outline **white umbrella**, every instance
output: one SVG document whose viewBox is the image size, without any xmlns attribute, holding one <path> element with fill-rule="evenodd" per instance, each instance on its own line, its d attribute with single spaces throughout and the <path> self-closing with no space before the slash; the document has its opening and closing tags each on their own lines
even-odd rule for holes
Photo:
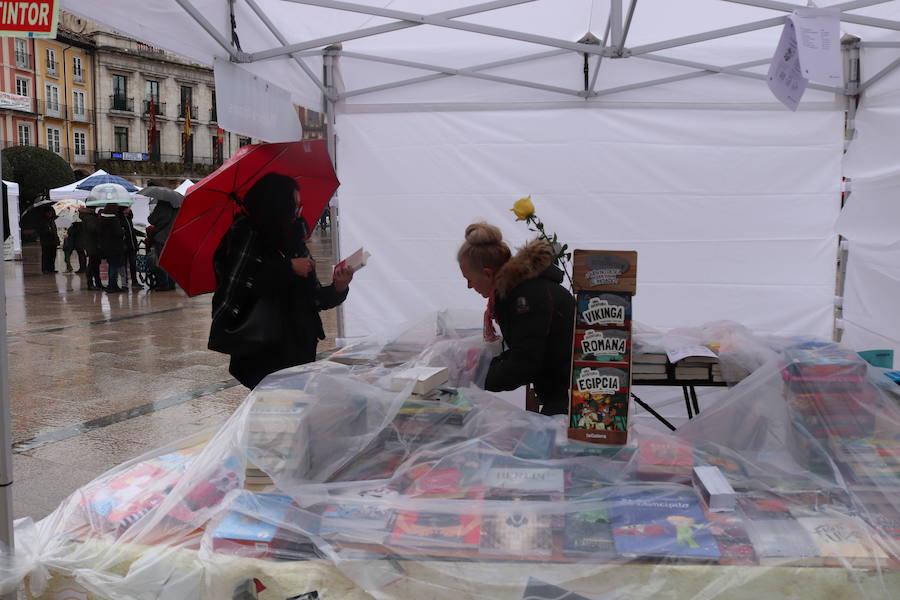
<svg viewBox="0 0 900 600">
<path fill-rule="evenodd" d="M 78 213 L 78 209 L 85 206 L 85 201 L 76 199 L 64 199 L 54 203 L 53 207 L 57 215 L 56 224 L 57 228 L 68 228 L 74 222 L 79 220 Z"/>
<path fill-rule="evenodd" d="M 96 186 L 91 190 L 86 203 L 87 207 L 98 206 L 104 206 L 107 204 L 116 204 L 124 206 L 131 206 L 134 202 L 132 195 L 121 185 L 113 183 L 104 183 Z"/>
</svg>

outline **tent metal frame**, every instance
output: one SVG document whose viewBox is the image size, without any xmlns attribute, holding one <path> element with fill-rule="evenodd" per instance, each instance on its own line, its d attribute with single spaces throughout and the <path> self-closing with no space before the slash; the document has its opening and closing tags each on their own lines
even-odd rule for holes
<svg viewBox="0 0 900 600">
<path fill-rule="evenodd" d="M 175 0 L 193 20 L 212 36 L 235 63 L 251 63 L 289 56 L 330 102 L 454 76 L 471 78 L 588 99 L 715 74 L 765 80 L 766 75 L 746 70 L 768 64 L 769 57 L 734 65 L 724 66 L 685 60 L 658 54 L 662 51 L 783 25 L 784 15 L 632 47 L 626 47 L 626 40 L 632 25 L 638 0 L 629 0 L 627 11 L 623 9 L 623 0 L 611 0 L 606 30 L 599 44 L 585 43 L 461 21 L 460 18 L 529 3 L 536 0 L 492 0 L 438 13 L 426 14 L 369 6 L 341 0 L 282 0 L 287 2 L 390 19 L 392 22 L 291 44 L 254 0 L 243 0 L 280 45 L 268 49 L 250 53 L 239 50 L 194 7 L 190 0 Z M 460 68 L 344 50 L 339 46 L 342 42 L 384 34 L 421 25 L 429 25 L 545 46 L 551 49 L 499 61 Z M 304 55 L 324 55 L 327 47 L 332 57 L 375 62 L 421 70 L 428 74 L 351 90 L 339 90 L 334 86 L 326 86 L 303 59 Z M 591 68 L 591 81 L 587 89 L 567 88 L 519 78 L 495 75 L 485 72 L 499 67 L 539 60 L 569 52 L 598 57 Z M 620 59 L 639 58 L 679 66 L 694 71 L 621 86 L 597 89 L 602 58 Z M 900 31 L 900 22 L 852 14 L 847 11 L 885 3 L 893 0 L 849 0 L 831 7 L 841 11 L 841 21 L 867 26 Z M 775 0 L 720 0 L 789 14 L 797 5 Z M 846 88 L 809 84 L 809 88 L 845 96 L 851 92 Z M 864 89 L 899 66 L 900 58 L 868 81 L 859 85 Z M 872 43 L 872 47 L 900 48 L 899 43 Z"/>
</svg>

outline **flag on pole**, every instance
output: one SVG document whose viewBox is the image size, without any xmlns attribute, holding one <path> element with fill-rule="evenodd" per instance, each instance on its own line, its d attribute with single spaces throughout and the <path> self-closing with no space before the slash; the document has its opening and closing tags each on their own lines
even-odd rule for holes
<svg viewBox="0 0 900 600">
<path fill-rule="evenodd" d="M 185 118 L 181 154 L 181 162 L 184 163 L 187 145 L 190 141 L 192 133 L 191 128 L 191 106 L 189 102 L 185 107 Z"/>
<path fill-rule="evenodd" d="M 149 146 L 148 151 L 152 159 L 155 155 L 154 151 L 156 146 L 157 132 L 155 99 L 151 96 L 149 104 L 150 125 L 150 129 L 148 142 Z"/>
</svg>

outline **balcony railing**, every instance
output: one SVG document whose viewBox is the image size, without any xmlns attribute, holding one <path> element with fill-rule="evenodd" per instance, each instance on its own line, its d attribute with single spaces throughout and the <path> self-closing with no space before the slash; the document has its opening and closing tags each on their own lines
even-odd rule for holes
<svg viewBox="0 0 900 600">
<path fill-rule="evenodd" d="M 130 98 L 116 94 L 112 94 L 110 97 L 110 110 L 113 110 L 127 112 L 134 112 L 134 97 Z"/>
<path fill-rule="evenodd" d="M 52 61 L 48 59 L 46 62 L 47 74 L 54 77 L 58 76 L 58 61 Z"/>
<path fill-rule="evenodd" d="M 64 118 L 67 112 L 67 106 L 58 101 L 46 100 L 37 100 L 38 110 L 38 114 L 48 117 L 57 118 Z"/>
<path fill-rule="evenodd" d="M 33 69 L 32 54 L 25 52 L 20 52 L 16 51 L 15 54 L 15 67 L 23 69 Z"/>
<path fill-rule="evenodd" d="M 155 102 L 155 111 L 157 117 L 165 117 L 166 109 L 166 102 Z M 150 100 L 143 100 L 143 108 L 142 115 L 149 117 L 150 113 Z"/>
<path fill-rule="evenodd" d="M 145 152 L 124 153 L 108 150 L 95 152 L 96 160 L 129 160 L 145 162 L 178 163 L 182 163 L 182 156 L 175 154 L 157 154 Z M 194 156 L 192 161 L 187 161 L 186 164 L 205 165 L 214 165 L 222 163 L 209 156 Z"/>
<path fill-rule="evenodd" d="M 88 109 L 82 106 L 69 106 L 69 120 L 72 121 L 88 123 L 94 122 L 95 116 L 95 111 L 91 109 Z"/>
<path fill-rule="evenodd" d="M 178 107 L 178 118 L 182 119 L 186 118 L 187 105 L 179 104 Z M 197 120 L 199 115 L 198 106 L 194 105 L 190 105 L 191 116 L 192 120 Z"/>
<path fill-rule="evenodd" d="M 83 69 L 80 71 L 74 72 L 73 75 L 73 81 L 77 83 L 85 83 L 85 78 L 84 71 Z"/>
</svg>

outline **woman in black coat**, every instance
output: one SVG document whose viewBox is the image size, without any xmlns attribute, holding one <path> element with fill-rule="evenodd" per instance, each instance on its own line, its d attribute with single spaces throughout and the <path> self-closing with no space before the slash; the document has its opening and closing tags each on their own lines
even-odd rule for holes
<svg viewBox="0 0 900 600">
<path fill-rule="evenodd" d="M 37 230 L 41 248 L 41 252 L 42 274 L 48 274 L 57 273 L 55 266 L 57 251 L 60 242 L 55 221 L 57 217 L 56 213 L 51 206 L 47 205 L 42 210 L 40 221 Z"/>
<path fill-rule="evenodd" d="M 118 205 L 108 203 L 101 212 L 98 222 L 98 232 L 97 239 L 100 256 L 106 259 L 108 267 L 108 283 L 105 289 L 108 293 L 115 293 L 127 291 L 119 285 L 119 271 L 123 265 L 126 253 L 126 232 L 121 223 L 118 212 Z"/>
<path fill-rule="evenodd" d="M 245 386 L 252 389 L 267 375 L 276 371 L 315 360 L 317 342 L 325 337 L 319 312 L 339 305 L 347 296 L 352 272 L 346 269 L 334 270 L 332 285 L 322 286 L 315 273 L 315 262 L 305 245 L 303 221 L 297 217 L 301 209 L 300 193 L 294 180 L 284 175 L 268 174 L 255 183 L 243 200 L 243 213 L 237 217 L 217 248 L 214 259 L 217 287 L 213 297 L 210 348 L 221 351 L 226 346 L 221 342 L 227 331 L 239 326 L 262 298 L 274 314 L 273 319 L 281 325 L 277 337 L 251 352 L 242 351 L 240 345 L 230 352 L 229 372 Z"/>
<path fill-rule="evenodd" d="M 575 301 L 571 293 L 562 286 L 563 272 L 554 265 L 554 252 L 548 242 L 538 239 L 528 243 L 513 257 L 497 227 L 484 223 L 476 223 L 467 227 L 464 242 L 458 253 L 458 262 L 469 287 L 490 300 L 491 316 L 499 325 L 502 333 L 505 350 L 491 361 L 484 388 L 489 391 L 507 391 L 531 383 L 541 406 L 540 413 L 548 415 L 567 413 L 575 307 Z"/>
</svg>

